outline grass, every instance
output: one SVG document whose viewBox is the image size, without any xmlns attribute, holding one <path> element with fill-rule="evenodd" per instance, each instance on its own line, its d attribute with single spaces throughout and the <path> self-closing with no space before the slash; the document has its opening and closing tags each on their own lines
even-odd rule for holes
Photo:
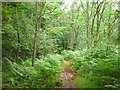
<svg viewBox="0 0 120 90">
<path fill-rule="evenodd" d="M 81 76 L 77 76 L 76 81 L 76 85 L 80 88 L 101 88 L 99 86 L 95 84 L 96 83 L 88 79 L 80 77 Z"/>
</svg>

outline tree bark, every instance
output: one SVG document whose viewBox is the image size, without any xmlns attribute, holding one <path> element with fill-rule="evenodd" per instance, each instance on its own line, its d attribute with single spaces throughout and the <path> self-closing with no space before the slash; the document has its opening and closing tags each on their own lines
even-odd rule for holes
<svg viewBox="0 0 120 90">
<path fill-rule="evenodd" d="M 66 38 L 65 40 L 65 34 L 64 36 L 64 51 L 66 48 L 66 40 L 65 42 Z"/>
<path fill-rule="evenodd" d="M 64 51 L 66 48 L 66 37 L 64 32 Z M 64 13 L 64 24 L 65 26 L 66 19 L 66 15 Z"/>
<path fill-rule="evenodd" d="M 74 20 L 73 9 L 72 10 L 72 26 L 71 39 L 71 50 L 73 50 L 74 42 L 74 32 L 73 28 Z M 75 8 L 73 7 L 74 5 L 73 3 L 72 7 Z"/>
<path fill-rule="evenodd" d="M 92 23 L 91 34 L 91 46 L 94 47 L 94 33 L 93 35 L 94 28 L 94 24 L 96 15 L 100 12 L 100 8 L 99 10 L 100 5 L 105 1 L 103 0 L 97 7 L 95 14 L 93 12 L 94 17 L 93 15 Z M 103 14 L 104 9 L 102 12 Z M 93 1 L 93 3 L 94 3 L 94 2 Z"/>
<path fill-rule="evenodd" d="M 108 28 L 107 39 L 108 37 L 107 43 L 107 47 L 106 51 L 110 50 L 109 49 L 109 45 L 110 37 L 111 29 L 110 22 L 111 14 L 109 14 L 109 23 Z M 112 9 L 112 1 L 110 4 L 109 11 L 113 10 Z"/>
<path fill-rule="evenodd" d="M 109 19 L 108 32 L 108 36 L 110 36 L 111 30 L 110 22 L 111 14 L 109 14 Z M 111 12 L 112 8 L 112 3 L 110 3 L 109 11 L 110 10 Z"/>
<path fill-rule="evenodd" d="M 32 66 L 34 70 L 34 65 L 36 54 L 36 50 L 37 38 L 38 25 L 37 15 L 38 13 L 38 1 L 36 0 L 36 28 L 35 33 L 34 44 L 34 48 L 32 61 Z"/>
<path fill-rule="evenodd" d="M 99 36 L 99 32 L 100 28 L 99 30 L 100 26 L 99 16 L 99 12 L 97 10 L 97 29 L 96 42 L 96 47 L 97 49 L 97 45 Z"/>
<path fill-rule="evenodd" d="M 94 47 L 94 37 L 93 33 L 94 29 L 94 21 L 95 17 L 94 16 L 92 22 L 91 35 L 91 46 Z"/>
<path fill-rule="evenodd" d="M 74 39 L 73 34 L 73 30 L 72 28 L 71 37 L 71 51 L 73 48 L 73 37 Z"/>
<path fill-rule="evenodd" d="M 75 34 L 76 32 L 75 36 L 76 34 L 76 43 L 75 47 L 76 49 L 78 44 L 78 40 L 77 37 L 78 39 L 79 30 L 79 26 L 75 26 L 77 27 Z M 76 19 L 80 18 L 79 17 L 79 13 L 80 5 L 78 8 L 78 14 Z"/>
<path fill-rule="evenodd" d="M 75 47 L 76 49 L 78 44 L 78 40 L 77 37 L 78 39 L 79 30 L 77 30 L 76 35 L 76 43 Z M 76 29 L 79 29 L 79 25 L 78 28 Z"/>
<path fill-rule="evenodd" d="M 93 19 L 92 17 L 92 22 L 91 35 L 91 46 L 94 47 L 94 34 L 93 33 L 94 29 L 94 25 L 95 15 L 96 17 L 95 11 L 94 11 L 93 11 L 92 15 Z M 95 2 L 93 0 L 93 6 Z M 94 6 L 93 9 L 94 10 Z"/>
<path fill-rule="evenodd" d="M 87 47 L 89 51 L 89 0 L 87 0 L 86 5 L 87 3 Z"/>
<path fill-rule="evenodd" d="M 41 7 L 39 20 L 39 35 L 40 33 L 41 23 L 41 19 L 42 13 L 45 3 L 44 2 L 40 3 L 42 4 Z"/>
<path fill-rule="evenodd" d="M 104 11 L 105 7 L 105 2 L 103 8 L 103 9 L 100 15 L 100 10 L 98 11 L 97 12 L 97 30 L 96 43 L 96 49 L 97 47 L 98 42 L 99 40 L 99 35 L 100 37 L 99 33 L 100 31 L 100 27 L 102 16 L 101 15 Z"/>
</svg>

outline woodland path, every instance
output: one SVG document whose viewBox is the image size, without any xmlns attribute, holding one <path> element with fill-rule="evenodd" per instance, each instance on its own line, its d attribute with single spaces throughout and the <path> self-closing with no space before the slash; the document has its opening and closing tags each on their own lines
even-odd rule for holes
<svg viewBox="0 0 120 90">
<path fill-rule="evenodd" d="M 71 70 L 70 67 L 70 63 L 68 61 L 64 60 L 65 66 L 59 71 L 61 72 L 60 77 L 61 82 L 62 80 L 63 86 L 61 87 L 58 88 L 77 88 L 76 84 L 75 86 L 76 73 Z"/>
</svg>

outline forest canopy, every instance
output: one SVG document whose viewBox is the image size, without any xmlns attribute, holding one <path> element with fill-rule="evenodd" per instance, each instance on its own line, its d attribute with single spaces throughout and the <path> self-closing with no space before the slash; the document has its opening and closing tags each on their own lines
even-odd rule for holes
<svg viewBox="0 0 120 90">
<path fill-rule="evenodd" d="M 85 2 L 73 0 L 70 5 L 63 1 L 59 2 L 15 2 L 2 2 L 2 87 L 5 88 L 53 88 L 64 87 L 64 82 L 60 80 L 59 75 L 60 77 L 60 71 L 66 64 L 72 71 L 76 72 L 74 80 L 77 88 L 120 88 L 120 80 L 119 82 L 120 77 L 119 72 L 120 74 L 119 60 L 118 45 L 120 39 L 118 33 L 119 25 L 119 21 L 120 11 L 118 10 L 119 2 L 106 2 L 105 0 L 99 1 L 93 1 L 91 2 L 88 0 Z"/>
</svg>

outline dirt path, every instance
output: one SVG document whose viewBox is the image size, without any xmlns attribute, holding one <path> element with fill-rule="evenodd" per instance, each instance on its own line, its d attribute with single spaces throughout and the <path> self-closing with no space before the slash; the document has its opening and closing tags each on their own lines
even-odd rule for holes
<svg viewBox="0 0 120 90">
<path fill-rule="evenodd" d="M 60 78 L 63 84 L 63 86 L 59 88 L 77 88 L 76 84 L 75 86 L 76 73 L 75 73 L 70 69 L 70 65 L 69 62 L 68 62 L 64 60 L 65 66 L 60 70 L 61 74 L 60 73 Z"/>
</svg>

